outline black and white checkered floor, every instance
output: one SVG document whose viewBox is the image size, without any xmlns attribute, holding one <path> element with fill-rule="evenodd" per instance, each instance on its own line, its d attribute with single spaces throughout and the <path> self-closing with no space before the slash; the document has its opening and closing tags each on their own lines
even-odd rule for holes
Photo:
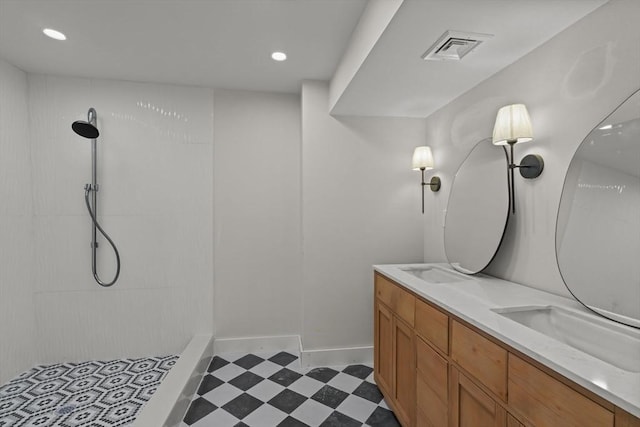
<svg viewBox="0 0 640 427">
<path fill-rule="evenodd" d="M 78 427 L 83 426 L 100 427 L 129 426 L 135 419 L 141 408 L 151 397 L 166 374 L 176 362 L 177 356 L 134 359 L 122 359 L 103 362 L 95 361 L 80 363 L 68 363 L 45 366 L 38 366 L 0 387 L 0 427 L 49 427 L 53 426 L 68 427 Z"/>
<path fill-rule="evenodd" d="M 286 352 L 268 354 L 226 355 L 215 356 L 180 427 L 215 427 L 238 426 L 263 427 L 334 426 L 349 427 L 354 426 L 389 427 L 400 425 L 388 407 L 373 380 L 373 369 L 366 365 L 355 365 L 329 368 L 301 369 L 298 357 Z"/>
</svg>

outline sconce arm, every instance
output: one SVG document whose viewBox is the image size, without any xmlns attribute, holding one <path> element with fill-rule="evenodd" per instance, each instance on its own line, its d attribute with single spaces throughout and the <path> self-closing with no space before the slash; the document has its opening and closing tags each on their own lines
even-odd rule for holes
<svg viewBox="0 0 640 427">
<path fill-rule="evenodd" d="M 521 176 L 525 178 L 530 179 L 536 178 L 541 175 L 544 168 L 544 160 L 540 155 L 536 154 L 529 154 L 524 157 L 521 161 L 520 165 L 513 165 L 512 168 L 519 168 Z"/>
</svg>

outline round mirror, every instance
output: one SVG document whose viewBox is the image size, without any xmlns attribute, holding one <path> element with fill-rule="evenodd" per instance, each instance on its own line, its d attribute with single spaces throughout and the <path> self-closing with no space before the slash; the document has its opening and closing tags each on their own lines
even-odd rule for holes
<svg viewBox="0 0 640 427">
<path fill-rule="evenodd" d="M 509 214 L 509 200 L 507 164 L 506 152 L 502 146 L 493 146 L 491 139 L 487 138 L 477 143 L 459 168 L 454 178 L 448 203 L 445 221 L 444 240 L 446 257 L 454 269 L 467 274 L 475 274 L 486 268 L 496 254 L 503 237 Z"/>
<path fill-rule="evenodd" d="M 565 180 L 559 208 L 556 230 L 556 254 L 559 268 L 565 284 L 574 297 L 588 308 L 610 319 L 640 328 L 640 90 L 630 97 L 588 135 L 578 148 L 569 166 Z"/>
</svg>

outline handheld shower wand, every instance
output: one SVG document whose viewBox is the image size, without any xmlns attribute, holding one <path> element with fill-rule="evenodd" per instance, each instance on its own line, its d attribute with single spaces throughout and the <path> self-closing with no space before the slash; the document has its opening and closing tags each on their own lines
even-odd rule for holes
<svg viewBox="0 0 640 427">
<path fill-rule="evenodd" d="M 88 110 L 88 121 L 76 121 L 72 123 L 72 128 L 78 135 L 91 140 L 92 166 L 92 180 L 91 184 L 85 184 L 85 203 L 92 221 L 92 239 L 91 243 L 92 253 L 92 270 L 94 278 L 99 285 L 105 287 L 112 286 L 117 280 L 119 276 L 121 266 L 119 253 L 116 245 L 100 225 L 97 220 L 97 194 L 99 187 L 97 180 L 97 140 L 99 133 L 97 126 L 97 112 L 93 107 Z M 97 229 L 105 237 L 112 247 L 115 253 L 117 266 L 116 273 L 112 281 L 108 282 L 103 282 L 100 278 L 97 272 L 96 258 L 98 245 L 97 238 Z M 91 202 L 89 196 L 89 195 L 91 195 Z"/>
</svg>

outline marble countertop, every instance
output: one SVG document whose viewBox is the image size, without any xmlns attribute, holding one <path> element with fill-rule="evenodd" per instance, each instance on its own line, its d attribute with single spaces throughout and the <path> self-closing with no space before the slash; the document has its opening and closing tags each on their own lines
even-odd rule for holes
<svg viewBox="0 0 640 427">
<path fill-rule="evenodd" d="M 422 297 L 512 347 L 556 371 L 562 375 L 637 417 L 640 417 L 640 373 L 627 371 L 612 365 L 496 313 L 492 309 L 520 306 L 546 306 L 551 305 L 594 315 L 590 313 L 576 301 L 521 285 L 482 274 L 467 276 L 455 271 L 447 264 L 398 264 L 396 265 L 375 265 L 374 269 Z M 447 283 L 429 283 L 402 269 L 421 268 L 434 267 L 442 271 L 442 275 L 458 277 L 460 281 Z M 615 347 L 610 350 L 615 353 Z"/>
</svg>

